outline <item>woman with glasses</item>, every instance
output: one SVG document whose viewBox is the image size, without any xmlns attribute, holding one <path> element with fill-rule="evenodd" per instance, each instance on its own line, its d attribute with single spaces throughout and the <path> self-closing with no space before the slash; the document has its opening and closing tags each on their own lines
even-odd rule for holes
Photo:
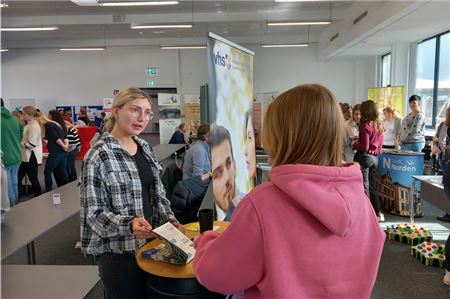
<svg viewBox="0 0 450 299">
<path fill-rule="evenodd" d="M 145 128 L 153 116 L 150 97 L 142 90 L 135 88 L 127 88 L 118 93 L 113 102 L 112 114 L 105 124 L 106 131 L 86 156 L 82 166 L 80 181 L 81 219 L 81 247 L 83 254 L 95 257 L 106 293 L 107 298 L 145 298 L 144 272 L 138 267 L 134 256 L 137 249 L 145 244 L 146 240 L 155 236 L 151 230 L 169 221 L 177 227 L 182 229 L 170 208 L 170 202 L 166 199 L 165 191 L 160 179 L 161 168 L 151 147 L 146 141 L 137 137 Z"/>
</svg>

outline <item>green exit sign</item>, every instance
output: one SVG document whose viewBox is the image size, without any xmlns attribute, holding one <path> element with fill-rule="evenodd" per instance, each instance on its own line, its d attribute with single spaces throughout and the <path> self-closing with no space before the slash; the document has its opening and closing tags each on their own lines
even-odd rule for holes
<svg viewBox="0 0 450 299">
<path fill-rule="evenodd" d="M 156 68 L 148 68 L 147 71 L 148 75 L 157 75 L 158 73 L 158 69 Z"/>
<path fill-rule="evenodd" d="M 149 87 L 153 87 L 155 85 L 155 81 L 151 80 L 147 81 L 147 86 Z"/>
</svg>

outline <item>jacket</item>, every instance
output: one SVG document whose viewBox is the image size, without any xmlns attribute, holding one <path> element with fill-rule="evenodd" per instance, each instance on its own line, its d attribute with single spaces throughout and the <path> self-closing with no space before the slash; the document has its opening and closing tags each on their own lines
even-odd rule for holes
<svg viewBox="0 0 450 299">
<path fill-rule="evenodd" d="M 105 133 L 102 137 L 90 150 L 83 161 L 79 183 L 80 196 L 81 248 L 83 254 L 96 256 L 105 253 L 124 253 L 133 252 L 143 245 L 145 240 L 137 240 L 131 232 L 130 225 L 134 217 L 143 217 L 142 189 L 139 173 L 133 157 L 121 147 L 118 141 L 110 133 Z M 161 168 L 151 147 L 146 141 L 137 137 L 132 137 L 142 149 L 145 156 L 151 166 L 154 176 L 154 182 L 150 187 L 150 195 L 152 199 L 153 216 L 150 224 L 155 228 L 169 221 L 176 222 L 175 216 L 170 208 L 170 202 L 166 199 L 164 187 L 160 179 Z"/>
<path fill-rule="evenodd" d="M 19 122 L 5 107 L 1 107 L 1 141 L 0 145 L 3 152 L 2 160 L 5 167 L 9 167 L 11 166 L 20 164 L 22 159 L 22 149 L 21 142 L 23 134 L 23 129 Z"/>
<path fill-rule="evenodd" d="M 379 225 L 373 209 L 364 192 L 359 164 L 347 164 L 341 167 L 328 167 L 298 164 L 274 167 L 270 174 L 270 181 L 260 185 L 250 192 L 238 205 L 229 226 L 222 234 L 212 231 L 205 232 L 197 241 L 197 250 L 194 262 L 194 270 L 200 283 L 212 291 L 228 294 L 236 294 L 244 291 L 245 299 L 268 298 L 286 299 L 297 298 L 369 298 L 376 279 L 385 236 Z"/>
<path fill-rule="evenodd" d="M 178 220 L 183 224 L 194 222 L 198 221 L 197 213 L 207 189 L 209 184 L 209 180 L 205 182 L 201 178 L 201 176 L 196 176 L 188 179 L 182 180 L 178 182 L 172 192 L 171 203 L 171 208 L 175 215 Z"/>
<path fill-rule="evenodd" d="M 41 128 L 36 120 L 31 120 L 25 127 L 23 136 L 21 144 L 22 144 L 22 161 L 28 163 L 33 151 L 36 158 L 38 164 L 42 164 L 43 153 L 42 142 L 42 137 Z"/>
</svg>

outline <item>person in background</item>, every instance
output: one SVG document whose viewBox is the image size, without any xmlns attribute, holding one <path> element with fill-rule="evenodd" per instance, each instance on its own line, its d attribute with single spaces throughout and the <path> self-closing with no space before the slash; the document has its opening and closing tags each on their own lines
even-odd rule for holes
<svg viewBox="0 0 450 299">
<path fill-rule="evenodd" d="M 78 134 L 76 127 L 71 124 L 67 122 L 66 121 L 67 131 L 67 138 L 69 142 L 69 146 L 67 160 L 67 170 L 69 182 L 71 182 L 77 180 L 77 174 L 75 164 L 76 157 L 77 157 L 80 151 L 81 141 Z"/>
<path fill-rule="evenodd" d="M 0 118 L 1 140 L 0 149 L 3 153 L 2 160 L 7 172 L 8 188 L 8 196 L 10 203 L 10 208 L 19 203 L 18 184 L 18 172 L 21 162 L 21 155 L 22 151 L 21 142 L 23 134 L 23 128 L 20 124 L 17 118 L 13 117 L 9 110 L 4 105 L 3 99 L 1 99 L 1 120 Z"/>
<path fill-rule="evenodd" d="M 188 144 L 188 142 L 185 136 L 186 129 L 185 127 L 185 123 L 180 123 L 176 130 L 171 137 L 168 143 L 171 144 Z"/>
<path fill-rule="evenodd" d="M 256 160 L 255 137 L 255 133 L 254 129 L 253 124 L 252 110 L 249 110 L 245 115 L 246 125 L 246 129 L 245 133 L 246 137 L 245 149 L 244 152 L 248 173 L 248 178 L 253 179 L 256 175 Z"/>
<path fill-rule="evenodd" d="M 27 123 L 24 129 L 24 132 L 21 144 L 22 146 L 22 161 L 18 173 L 18 181 L 20 186 L 24 177 L 27 175 L 32 185 L 34 197 L 41 195 L 41 186 L 38 177 L 38 168 L 40 164 L 42 164 L 43 155 L 42 146 L 42 138 L 40 125 L 36 120 L 38 113 L 34 107 L 30 106 L 23 107 L 24 119 Z"/>
<path fill-rule="evenodd" d="M 199 127 L 197 134 L 198 139 L 192 144 L 186 154 L 184 159 L 183 170 L 183 180 L 196 176 L 200 176 L 206 173 L 211 172 L 211 165 L 210 142 L 210 128 L 209 124 L 204 124 Z"/>
<path fill-rule="evenodd" d="M 192 128 L 191 126 L 191 130 L 189 134 L 189 142 L 190 144 L 197 140 L 197 133 L 199 126 L 200 128 L 201 123 L 200 121 L 196 121 L 194 127 Z"/>
<path fill-rule="evenodd" d="M 450 188 L 450 171 L 446 168 L 450 168 L 450 165 L 447 163 L 450 158 L 450 150 L 446 151 L 449 144 L 449 140 L 448 133 L 450 126 L 450 106 L 446 111 L 446 117 L 444 122 L 439 125 L 435 136 L 433 136 L 433 149 L 435 154 L 439 155 L 440 159 L 440 163 L 443 174 L 447 171 L 446 176 L 443 180 L 448 186 L 447 188 Z M 439 221 L 450 222 L 450 214 L 445 213 L 445 215 L 436 217 Z M 450 275 L 449 273 L 448 281 L 450 286 Z M 449 189 L 444 191 L 448 194 Z M 449 258 L 446 260 L 450 260 L 450 256 Z"/>
<path fill-rule="evenodd" d="M 384 119 L 384 139 L 383 148 L 388 149 L 396 149 L 398 144 L 398 140 L 401 132 L 401 119 L 396 115 L 395 110 L 391 107 L 386 107 L 383 109 Z"/>
<path fill-rule="evenodd" d="M 91 121 L 87 115 L 87 111 L 85 107 L 80 107 L 80 112 L 77 119 L 77 125 L 82 126 L 88 126 Z"/>
<path fill-rule="evenodd" d="M 270 180 L 250 191 L 237 207 L 229 226 L 223 233 L 208 231 L 195 239 L 196 253 L 193 266 L 196 277 L 202 285 L 212 291 L 226 294 L 244 292 L 245 299 L 266 298 L 369 298 L 376 279 L 385 236 L 378 224 L 373 210 L 364 193 L 361 171 L 356 163 L 342 165 L 342 151 L 344 136 L 344 122 L 342 114 L 332 92 L 320 85 L 309 84 L 296 87 L 283 93 L 269 105 L 264 121 L 263 132 L 263 142 L 273 167 L 270 173 Z M 358 248 L 358 254 L 348 248 Z M 311 131 L 317 138 L 311 139 Z"/>
<path fill-rule="evenodd" d="M 19 110 L 13 110 L 11 114 L 17 119 L 22 127 L 26 126 L 25 125 L 24 116 L 23 117 L 23 112 Z"/>
<path fill-rule="evenodd" d="M 160 179 L 161 168 L 151 147 L 145 140 L 137 137 L 145 128 L 153 117 L 150 96 L 145 92 L 136 88 L 127 88 L 119 92 L 114 98 L 112 112 L 105 126 L 106 131 L 87 154 L 83 162 L 79 184 L 80 195 L 81 249 L 84 255 L 95 257 L 107 298 L 146 298 L 145 273 L 137 265 L 135 255 L 137 250 L 146 243 L 146 239 L 156 237 L 151 230 L 169 221 L 182 231 L 182 227 L 175 218 L 165 194 L 165 191 Z"/>
<path fill-rule="evenodd" d="M 353 162 L 355 152 L 353 145 L 358 141 L 359 135 L 359 126 L 361 118 L 360 103 L 354 106 L 352 113 L 352 116 L 349 120 L 345 122 L 344 127 L 345 125 L 345 134 L 344 161 L 348 163 Z"/>
<path fill-rule="evenodd" d="M 444 186 L 444 191 L 448 199 L 450 200 L 450 126 L 447 127 L 446 147 L 444 153 L 445 158 L 443 172 L 443 178 L 442 182 Z M 445 275 L 443 281 L 446 285 L 450 286 L 450 264 L 450 257 L 450 234 L 446 240 L 445 249 L 445 257 L 446 263 L 445 270 Z M 447 116 L 449 110 L 447 108 Z M 449 220 L 448 222 L 450 222 L 450 218 Z M 446 122 L 447 118 L 446 116 Z M 449 292 L 450 288 L 449 286 Z"/>
<path fill-rule="evenodd" d="M 352 106 L 350 104 L 346 103 L 340 103 L 340 105 L 342 112 L 344 116 L 344 120 L 346 121 L 349 121 L 352 117 Z"/>
<path fill-rule="evenodd" d="M 46 192 L 49 192 L 52 188 L 53 184 L 52 175 L 53 174 L 58 187 L 68 183 L 67 164 L 67 153 L 69 150 L 69 145 L 67 137 L 67 126 L 63 119 L 57 110 L 49 110 L 48 119 L 46 120 L 44 125 L 45 133 L 44 138 L 47 142 L 47 146 L 49 154 L 44 169 L 44 173 Z"/>
<path fill-rule="evenodd" d="M 62 117 L 65 122 L 70 124 L 71 126 L 73 123 L 73 122 L 70 116 L 68 111 L 66 110 L 59 110 L 59 114 L 60 113 Z"/>
<path fill-rule="evenodd" d="M 399 140 L 399 144 L 402 150 L 407 150 L 417 152 L 421 152 L 425 145 L 425 117 L 424 113 L 420 111 L 421 97 L 417 95 L 412 95 L 409 99 L 409 104 L 411 111 L 402 121 L 402 127 Z"/>
<path fill-rule="evenodd" d="M 99 128 L 98 127 L 98 132 L 100 135 L 104 133 L 104 128 L 106 120 L 106 114 L 103 110 L 100 114 L 101 122 Z"/>
<path fill-rule="evenodd" d="M 359 139 L 355 146 L 357 150 L 353 161 L 360 163 L 363 180 L 366 195 L 370 198 L 373 208 L 378 217 L 378 221 L 384 221 L 384 216 L 381 212 L 381 205 L 375 185 L 377 164 L 378 164 L 378 160 L 377 156 L 381 154 L 384 136 L 384 131 L 383 126 L 379 117 L 377 106 L 373 101 L 369 100 L 362 103 L 360 107 L 362 116 L 359 131 Z"/>
</svg>

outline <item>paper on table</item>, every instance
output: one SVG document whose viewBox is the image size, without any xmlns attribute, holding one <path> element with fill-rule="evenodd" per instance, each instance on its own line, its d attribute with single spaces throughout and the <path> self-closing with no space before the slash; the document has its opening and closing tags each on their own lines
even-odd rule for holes
<svg viewBox="0 0 450 299">
<path fill-rule="evenodd" d="M 172 249 L 177 253 L 181 255 L 186 256 L 186 263 L 188 263 L 194 258 L 195 254 L 195 250 L 193 246 L 193 242 L 182 233 L 174 226 L 169 222 L 153 230 L 152 231 L 172 245 Z"/>
</svg>

